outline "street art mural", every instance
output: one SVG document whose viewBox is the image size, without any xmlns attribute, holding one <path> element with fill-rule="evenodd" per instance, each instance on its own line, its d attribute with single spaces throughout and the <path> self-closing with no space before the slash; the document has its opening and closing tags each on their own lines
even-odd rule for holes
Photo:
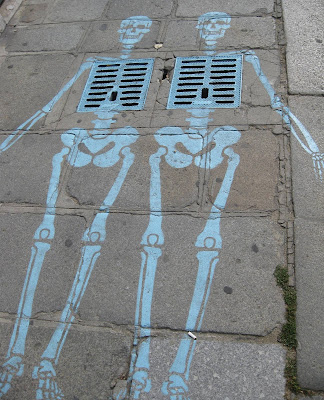
<svg viewBox="0 0 324 400">
<path fill-rule="evenodd" d="M 181 57 L 177 59 L 167 108 L 181 108 L 187 110 L 189 126 L 186 130 L 173 126 L 165 126 L 154 134 L 159 148 L 150 158 L 150 212 L 149 224 L 141 239 L 142 257 L 136 302 L 134 343 L 130 366 L 128 382 L 131 387 L 131 398 L 138 399 L 151 390 L 150 361 L 151 310 L 154 288 L 155 275 L 164 242 L 160 167 L 163 162 L 173 168 L 180 169 L 193 164 L 198 168 L 216 169 L 225 159 L 227 167 L 220 189 L 215 198 L 205 227 L 196 240 L 198 267 L 195 286 L 185 328 L 191 335 L 184 334 L 169 372 L 169 381 L 162 383 L 161 392 L 171 400 L 190 399 L 189 386 L 190 368 L 196 344 L 193 332 L 200 332 L 222 243 L 220 224 L 222 211 L 225 207 L 240 158 L 232 148 L 240 139 L 241 133 L 234 127 L 228 125 L 209 130 L 209 123 L 213 121 L 210 114 L 217 108 L 236 108 L 240 105 L 243 60 L 251 64 L 269 96 L 272 108 L 280 115 L 302 147 L 312 157 L 315 174 L 322 181 L 323 156 L 308 131 L 282 102 L 275 92 L 261 68 L 260 61 L 253 51 L 238 51 L 216 54 L 217 42 L 230 27 L 231 17 L 226 13 L 210 12 L 199 17 L 197 28 L 205 44 L 205 56 L 193 57 Z M 136 16 L 122 21 L 119 33 L 123 49 L 119 59 L 105 58 L 89 59 L 49 104 L 24 123 L 1 144 L 0 151 L 6 151 L 34 125 L 40 118 L 44 117 L 85 71 L 91 69 L 77 112 L 92 112 L 98 117 L 93 122 L 95 128 L 91 131 L 80 128 L 74 128 L 62 134 L 63 149 L 52 159 L 52 173 L 47 194 L 46 211 L 41 224 L 35 232 L 30 261 L 21 295 L 17 316 L 0 382 L 0 398 L 8 393 L 15 378 L 23 375 L 24 365 L 25 343 L 32 314 L 33 300 L 42 266 L 55 234 L 55 210 L 62 164 L 65 159 L 72 167 L 80 168 L 91 163 L 101 168 L 109 168 L 122 159 L 122 166 L 116 179 L 110 189 L 91 225 L 84 233 L 80 263 L 69 295 L 58 324 L 42 356 L 39 365 L 34 368 L 33 378 L 38 380 L 36 399 L 62 399 L 64 395 L 57 384 L 55 370 L 68 333 L 79 307 L 106 236 L 107 219 L 135 157 L 130 147 L 136 142 L 139 133 L 135 128 L 128 126 L 112 131 L 113 118 L 121 110 L 139 110 L 143 108 L 154 63 L 153 59 L 129 59 L 132 49 L 150 29 L 151 21 L 148 17 Z M 117 400 L 127 399 L 126 389 L 116 396 Z M 80 147 L 81 141 L 87 147 L 87 154 Z M 178 143 L 185 147 L 186 153 L 179 150 Z"/>
</svg>

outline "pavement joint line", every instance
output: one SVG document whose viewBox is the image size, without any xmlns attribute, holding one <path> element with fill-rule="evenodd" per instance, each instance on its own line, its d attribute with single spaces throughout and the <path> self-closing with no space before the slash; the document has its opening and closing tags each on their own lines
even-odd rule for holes
<svg viewBox="0 0 324 400">
<path fill-rule="evenodd" d="M 74 55 L 83 54 L 102 55 L 103 51 L 97 50 L 99 51 L 83 52 L 78 52 L 74 49 L 68 51 L 66 50 L 55 50 L 41 51 L 37 50 L 33 51 L 8 51 L 8 57 L 16 56 L 29 55 L 36 55 L 59 54 L 67 54 Z M 145 54 L 150 57 L 152 57 L 152 53 L 160 55 L 163 54 L 167 54 L 173 51 L 175 53 L 184 53 L 184 50 L 179 49 L 175 49 L 155 50 L 153 46 L 145 51 L 141 49 L 134 49 L 132 53 L 133 57 L 138 54 Z M 244 50 L 267 51 L 275 51 L 279 49 L 279 46 L 265 46 L 261 47 L 253 46 L 244 46 Z M 233 52 L 243 50 L 233 46 L 229 46 L 223 47 L 219 46 L 219 52 L 223 52 L 224 50 L 233 51 Z M 201 56 L 201 50 L 199 49 L 197 50 L 186 50 L 185 53 L 189 56 L 194 55 Z M 117 58 L 117 54 L 111 56 L 111 58 Z M 116 51 L 110 52 L 111 54 L 115 53 L 119 50 L 117 48 Z M 103 54 L 109 53 L 108 51 Z M 177 54 L 173 57 L 176 58 Z"/>
<path fill-rule="evenodd" d="M 237 125 L 240 131 L 248 132 L 252 126 L 254 130 L 266 131 L 277 128 L 282 126 L 282 124 L 267 124 L 269 125 L 254 124 L 250 123 L 250 124 Z M 41 136 L 60 135 L 66 131 L 66 129 L 57 129 L 49 131 L 49 128 L 41 128 L 37 130 L 31 130 L 25 135 L 36 135 Z M 154 137 L 155 133 L 151 132 L 152 129 L 161 129 L 156 126 L 137 126 L 136 129 L 150 130 L 150 132 L 143 132 L 139 132 L 141 137 Z M 0 135 L 6 136 L 12 134 L 12 130 L 0 130 Z M 272 133 L 277 136 L 289 136 L 289 132 L 283 131 L 279 133 Z M 210 129 L 224 126 L 221 124 L 217 124 L 213 123 L 215 124 L 210 124 Z M 183 129 L 188 128 L 188 126 L 179 124 L 178 127 Z M 115 134 L 115 136 L 124 136 L 129 134 L 119 133 L 121 134 Z M 163 136 L 172 136 L 172 134 L 163 134 Z M 259 106 L 255 106 L 255 108 L 259 108 Z M 73 127 L 71 131 L 73 135 Z M 101 129 L 96 129 L 99 131 Z M 196 134 L 197 136 L 200 134 Z"/>
<path fill-rule="evenodd" d="M 257 335 L 240 333 L 211 331 L 204 331 L 194 332 L 197 337 L 197 340 L 204 340 L 228 342 L 238 342 L 262 344 L 267 343 L 279 344 L 277 340 L 278 330 L 278 326 L 275 327 L 263 335 L 259 334 Z M 84 320 L 76 317 L 74 321 L 70 323 L 74 328 L 80 331 L 92 331 L 103 330 L 110 331 L 114 333 L 119 333 L 133 335 L 135 329 L 141 329 L 141 326 L 135 326 L 132 324 L 118 324 L 105 321 L 99 321 Z M 31 326 L 37 327 L 48 326 L 56 326 L 58 322 L 61 311 L 39 312 L 34 316 L 30 318 Z M 155 328 L 157 327 L 149 327 L 151 332 L 150 337 L 155 338 L 168 338 L 172 337 L 177 338 L 188 332 L 186 330 L 167 327 Z M 0 323 L 11 324 L 16 320 L 16 314 L 0 312 Z M 144 339 L 148 336 L 144 336 L 139 339 Z M 53 317 L 54 314 L 58 314 L 56 318 Z"/>
<path fill-rule="evenodd" d="M 256 212 L 258 211 L 246 212 L 224 211 L 220 217 L 215 212 L 215 217 L 220 218 L 249 218 L 253 217 L 258 218 L 271 218 L 274 212 L 275 211 L 270 211 L 266 212 L 262 211 Z M 3 209 L 5 208 L 0 203 L 0 214 L 17 214 L 21 213 L 36 214 L 44 214 L 46 207 L 44 206 L 23 206 L 19 205 L 15 206 L 11 205 L 12 208 Z M 152 213 L 155 215 L 169 216 L 182 215 L 188 216 L 194 218 L 209 218 L 211 214 L 207 211 L 175 210 L 163 210 Z M 110 209 L 109 214 L 118 214 L 141 215 L 148 216 L 151 214 L 151 210 L 136 210 L 114 209 Z M 66 211 L 67 212 L 73 211 L 74 212 L 89 211 L 93 212 L 100 211 L 100 206 L 97 208 L 69 208 L 57 207 L 56 210 L 58 213 Z M 77 214 L 76 216 L 82 217 L 82 215 Z"/>
<path fill-rule="evenodd" d="M 77 20 L 63 21 L 57 21 L 59 22 L 52 21 L 48 21 L 44 23 L 40 22 L 31 24 L 27 23 L 8 23 L 8 27 L 18 29 L 23 28 L 32 29 L 35 27 L 50 25 L 77 25 L 99 23 L 106 23 L 118 21 L 122 21 L 124 18 L 102 18 L 98 19 Z M 273 11 L 262 15 L 252 14 L 238 14 L 232 15 L 228 13 L 232 19 L 241 18 L 264 18 L 279 19 L 273 15 Z M 151 17 L 150 19 L 154 22 L 164 22 L 162 21 L 170 22 L 179 21 L 179 17 L 174 16 L 166 16 L 161 18 L 157 17 Z M 181 21 L 185 21 L 197 23 L 197 17 L 181 17 Z"/>
</svg>

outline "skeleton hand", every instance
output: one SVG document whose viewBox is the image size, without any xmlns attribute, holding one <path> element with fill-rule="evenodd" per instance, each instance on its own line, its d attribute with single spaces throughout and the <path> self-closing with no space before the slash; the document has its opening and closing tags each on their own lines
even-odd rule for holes
<svg viewBox="0 0 324 400">
<path fill-rule="evenodd" d="M 55 400 L 61 400 L 64 396 L 62 392 L 58 387 L 56 381 L 55 383 L 56 377 L 56 373 L 53 366 L 51 362 L 46 360 L 42 360 L 39 366 L 34 368 L 33 374 L 33 378 L 38 380 L 38 388 L 36 392 L 36 400 L 46 400 L 50 399 Z"/>
<path fill-rule="evenodd" d="M 132 381 L 132 391 L 134 399 L 139 399 L 142 392 L 149 392 L 151 388 L 151 382 L 148 378 L 148 372 L 145 370 L 139 370 L 134 373 Z"/>
<path fill-rule="evenodd" d="M 190 400 L 190 399 L 187 395 L 188 391 L 188 387 L 181 376 L 174 374 L 169 377 L 169 381 L 164 383 L 162 386 L 162 390 L 163 394 L 168 395 L 169 395 L 170 400 Z"/>
<path fill-rule="evenodd" d="M 22 363 L 22 359 L 18 356 L 14 356 L 4 363 L 2 367 L 4 370 L 4 372 L 0 373 L 0 397 L 1 397 L 8 392 L 8 391 L 11 387 L 11 382 L 13 377 L 16 376 L 21 376 L 23 372 L 24 366 Z"/>
<path fill-rule="evenodd" d="M 323 153 L 315 152 L 317 153 L 312 153 L 313 164 L 315 172 L 317 178 L 322 182 L 323 178 L 323 176 L 322 172 L 324 169 L 324 153 Z"/>
</svg>

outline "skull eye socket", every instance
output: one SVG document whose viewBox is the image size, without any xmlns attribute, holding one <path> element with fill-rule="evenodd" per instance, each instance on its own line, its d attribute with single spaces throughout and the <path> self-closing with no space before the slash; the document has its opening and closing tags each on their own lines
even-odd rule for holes
<svg viewBox="0 0 324 400">
<path fill-rule="evenodd" d="M 137 26 L 133 26 L 137 28 L 137 29 L 141 29 L 142 30 L 146 28 L 146 26 L 144 25 L 135 25 Z"/>
</svg>

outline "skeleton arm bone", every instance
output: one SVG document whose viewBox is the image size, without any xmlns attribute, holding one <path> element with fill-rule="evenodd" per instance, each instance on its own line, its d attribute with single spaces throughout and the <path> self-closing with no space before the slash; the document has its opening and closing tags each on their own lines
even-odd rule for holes
<svg viewBox="0 0 324 400">
<path fill-rule="evenodd" d="M 283 117 L 285 123 L 287 123 L 291 129 L 293 134 L 304 149 L 304 150 L 310 154 L 319 153 L 319 150 L 317 145 L 307 130 L 303 125 L 291 111 L 288 107 L 284 106 L 280 98 L 276 94 L 268 79 L 262 71 L 259 59 L 251 50 L 245 56 L 245 60 L 253 65 L 254 69 L 256 73 L 270 97 L 271 101 L 271 107 L 278 113 Z M 290 118 L 293 120 L 303 136 L 307 144 L 307 146 L 304 144 L 290 122 Z"/>
<path fill-rule="evenodd" d="M 82 64 L 79 70 L 76 74 L 62 89 L 51 101 L 40 110 L 36 112 L 33 116 L 18 127 L 15 131 L 11 133 L 5 141 L 1 143 L 0 148 L 0 153 L 5 151 L 9 148 L 24 135 L 27 131 L 31 129 L 34 124 L 43 117 L 50 112 L 53 107 L 59 100 L 63 95 L 74 83 L 82 74 L 87 69 L 91 68 L 93 61 L 92 59 L 88 59 L 84 64 Z"/>
<path fill-rule="evenodd" d="M 289 127 L 292 133 L 302 147 L 308 154 L 312 155 L 314 171 L 316 176 L 322 181 L 322 170 L 324 170 L 324 154 L 320 152 L 319 148 L 305 127 L 291 111 L 288 107 L 284 106 L 280 98 L 276 94 L 268 79 L 263 72 L 258 57 L 251 51 L 245 53 L 245 60 L 252 64 L 257 75 L 270 96 L 271 102 L 271 107 L 280 115 L 281 115 L 284 121 Z M 295 128 L 291 123 L 291 119 L 298 128 L 298 133 Z M 304 143 L 300 136 L 302 136 L 306 143 Z"/>
</svg>

